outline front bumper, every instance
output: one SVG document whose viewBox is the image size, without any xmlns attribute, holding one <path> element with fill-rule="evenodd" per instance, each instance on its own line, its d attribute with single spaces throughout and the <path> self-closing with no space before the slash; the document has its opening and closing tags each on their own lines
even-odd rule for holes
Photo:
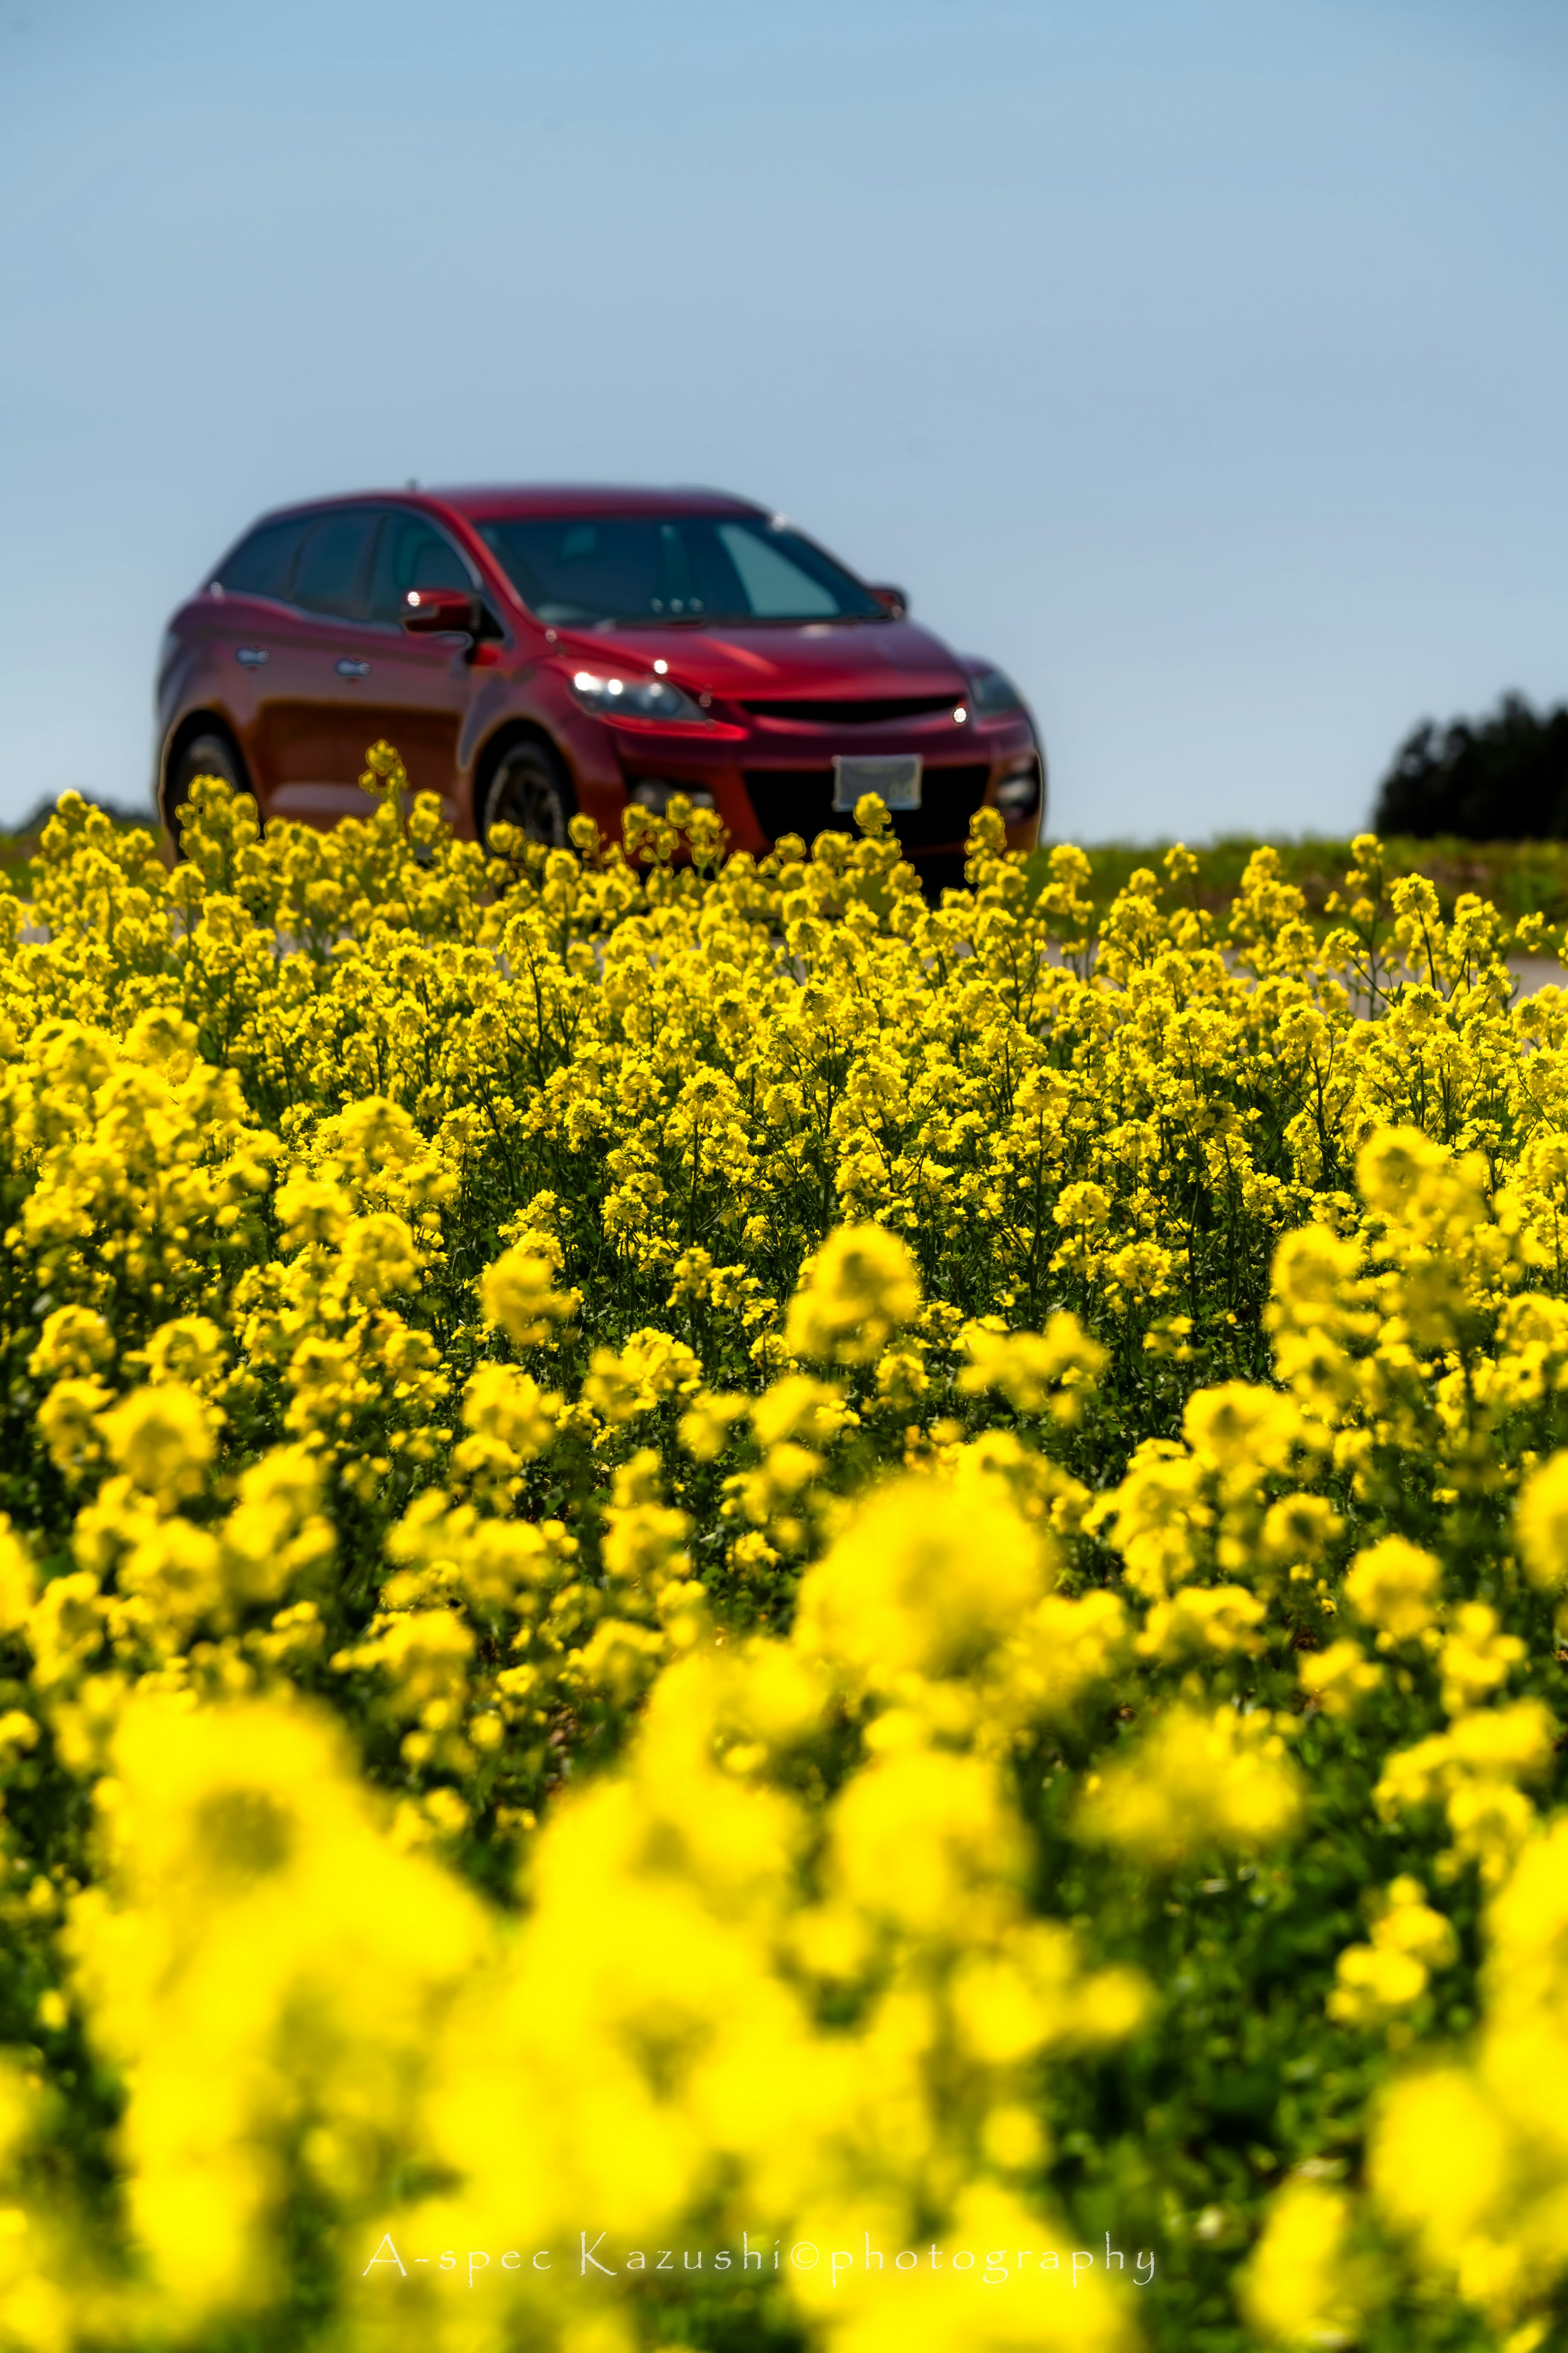
<svg viewBox="0 0 1568 2353">
<path fill-rule="evenodd" d="M 1001 807 L 1009 848 L 1032 849 L 1042 829 L 1045 765 L 1027 715 L 1020 712 L 986 723 L 827 728 L 795 722 L 742 726 L 721 722 L 706 729 L 657 729 L 600 723 L 596 731 L 614 761 L 599 792 L 580 791 L 584 805 L 609 830 L 619 832 L 619 810 L 632 798 L 658 804 L 665 787 L 699 795 L 713 806 L 729 830 L 733 849 L 762 856 L 784 835 L 800 835 L 809 843 L 823 830 L 854 831 L 852 817 L 833 808 L 835 755 L 918 753 L 922 760 L 921 807 L 893 814 L 893 830 L 916 867 L 947 867 L 963 854 L 971 819 L 981 807 Z M 1018 785 L 1026 778 L 1032 790 L 1021 798 Z"/>
</svg>

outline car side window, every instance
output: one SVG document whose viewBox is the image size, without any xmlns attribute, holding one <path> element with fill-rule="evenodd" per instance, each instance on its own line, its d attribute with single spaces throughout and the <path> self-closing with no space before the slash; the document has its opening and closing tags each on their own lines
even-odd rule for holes
<svg viewBox="0 0 1568 2353">
<path fill-rule="evenodd" d="M 310 613 L 342 618 L 363 619 L 367 615 L 365 578 L 371 542 L 377 518 L 374 509 L 358 508 L 325 513 L 313 520 L 295 569 L 291 601 Z"/>
<path fill-rule="evenodd" d="M 370 618 L 382 622 L 400 621 L 409 590 L 447 588 L 468 592 L 476 586 L 473 571 L 452 542 L 421 514 L 391 509 L 384 516 L 373 572 L 369 606 Z"/>
<path fill-rule="evenodd" d="M 261 525 L 254 531 L 228 555 L 215 578 L 226 593 L 263 596 L 281 602 L 288 602 L 297 555 L 311 520 L 306 515 Z"/>
</svg>

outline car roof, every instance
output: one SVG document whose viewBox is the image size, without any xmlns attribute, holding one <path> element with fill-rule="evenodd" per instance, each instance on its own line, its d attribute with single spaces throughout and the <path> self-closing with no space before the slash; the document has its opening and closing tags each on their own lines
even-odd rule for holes
<svg viewBox="0 0 1568 2353">
<path fill-rule="evenodd" d="M 677 512 L 737 516 L 766 512 L 754 501 L 709 489 L 677 486 L 663 488 L 592 484 L 542 484 L 445 488 L 426 486 L 423 494 L 472 521 L 595 514 L 609 516 L 667 515 Z"/>
<path fill-rule="evenodd" d="M 573 517 L 595 514 L 624 518 L 703 514 L 731 517 L 755 517 L 771 512 L 753 501 L 706 488 L 553 484 L 445 487 L 408 483 L 394 489 L 356 491 L 294 501 L 266 511 L 248 530 L 358 505 L 412 504 L 455 514 L 472 524 L 512 519 Z"/>
</svg>

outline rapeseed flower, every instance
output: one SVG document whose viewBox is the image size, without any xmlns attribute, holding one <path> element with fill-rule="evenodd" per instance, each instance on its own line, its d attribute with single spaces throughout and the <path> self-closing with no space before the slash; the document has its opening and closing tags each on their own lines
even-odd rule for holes
<svg viewBox="0 0 1568 2353">
<path fill-rule="evenodd" d="M 874 1361 L 895 1332 L 913 1321 L 920 1309 L 921 1289 L 912 1259 L 900 1239 L 878 1225 L 840 1228 L 816 1254 L 791 1303 L 785 1327 L 785 1345 L 795 1356 L 850 1365 Z"/>
<path fill-rule="evenodd" d="M 371 818 L 319 833 L 198 780 L 178 863 L 68 795 L 35 861 L 28 934 L 0 895 L 0 1336 L 8 1366 L 0 1501 L 0 1892 L 17 2063 L 0 2080 L 0 2321 L 38 2353 L 316 2333 L 354 2353 L 405 2342 L 615 2351 L 740 2327 L 837 2348 L 1179 2345 L 1216 2327 L 1289 2346 L 1473 2325 L 1528 2353 L 1568 2277 L 1561 1713 L 1563 1398 L 1568 1390 L 1568 999 L 1513 1001 L 1500 917 L 1403 879 L 1363 836 L 1325 939 L 1271 850 L 1252 856 L 1227 915 L 1193 902 L 1190 852 L 1140 868 L 1107 908 L 1081 851 L 1009 854 L 995 811 L 977 813 L 962 887 L 929 903 L 879 803 L 848 831 L 729 856 L 716 811 L 635 812 L 616 844 L 579 814 L 565 846 L 459 843 L 381 744 Z M 574 2272 L 599 2221 L 639 2266 Z"/>
<path fill-rule="evenodd" d="M 1081 1835 L 1116 1847 L 1148 1866 L 1170 1869 L 1205 1848 L 1257 1852 L 1289 1837 L 1302 1812 L 1301 1782 L 1286 1752 L 1284 1729 L 1265 1711 L 1247 1716 L 1226 1705 L 1208 1713 L 1181 1705 L 1155 1722 L 1127 1757 L 1116 1757 L 1089 1779 L 1080 1818 Z"/>
</svg>

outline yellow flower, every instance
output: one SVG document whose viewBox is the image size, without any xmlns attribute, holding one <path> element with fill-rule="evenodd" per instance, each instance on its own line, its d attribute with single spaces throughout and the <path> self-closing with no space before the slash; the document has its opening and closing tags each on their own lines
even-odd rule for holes
<svg viewBox="0 0 1568 2353">
<path fill-rule="evenodd" d="M 1418 1957 L 1395 1948 L 1357 1944 L 1342 1950 L 1336 1962 L 1336 1984 L 1327 2001 L 1328 2015 L 1350 2025 L 1370 2025 L 1409 2007 L 1426 1991 L 1429 1973 Z"/>
<path fill-rule="evenodd" d="M 1270 2344 L 1300 2348 L 1349 2347 L 1357 2341 L 1368 2294 L 1364 2269 L 1347 2258 L 1347 2245 L 1353 2215 L 1345 2193 L 1310 2180 L 1290 2180 L 1270 2202 L 1265 2230 L 1238 2284 L 1242 2309 L 1252 2331 Z"/>
<path fill-rule="evenodd" d="M 748 1401 L 742 1397 L 725 1395 L 710 1390 L 700 1390 L 680 1418 L 678 1430 L 681 1444 L 700 1462 L 712 1462 L 722 1452 L 734 1422 L 745 1415 Z"/>
<path fill-rule="evenodd" d="M 1436 1556 L 1395 1535 L 1355 1555 L 1345 1577 L 1345 1596 L 1359 1614 L 1394 1642 L 1408 1641 L 1424 1631 L 1433 1621 L 1442 1572 Z"/>
<path fill-rule="evenodd" d="M 239 1606 L 277 1599 L 296 1577 L 322 1567 L 331 1557 L 334 1542 L 333 1528 L 321 1514 L 321 1465 L 303 1446 L 275 1449 L 240 1474 L 237 1503 L 218 1531 L 225 1595 Z"/>
<path fill-rule="evenodd" d="M 230 1345 L 219 1326 L 209 1316 L 184 1316 L 160 1326 L 148 1342 L 144 1354 L 147 1368 L 154 1383 L 180 1382 L 204 1395 L 208 1395 L 226 1369 Z"/>
<path fill-rule="evenodd" d="M 1426 1905 L 1425 1890 L 1419 1881 L 1404 1873 L 1389 1884 L 1385 1905 L 1378 1914 L 1373 1925 L 1373 1942 L 1390 1948 L 1411 1952 L 1431 1967 L 1446 1967 L 1452 1963 L 1458 1953 L 1458 1940 L 1450 1921 Z"/>
<path fill-rule="evenodd" d="M 1429 1138 L 1413 1125 L 1385 1128 L 1366 1142 L 1357 1158 L 1357 1180 L 1363 1197 L 1371 1207 L 1407 1224 L 1423 1242 L 1433 1242 L 1474 1225 L 1483 1212 L 1487 1166 L 1479 1155 L 1458 1156 L 1445 1145 Z"/>
<path fill-rule="evenodd" d="M 353 1198 L 341 1185 L 330 1177 L 314 1177 L 302 1171 L 295 1173 L 278 1191 L 276 1208 L 284 1229 L 286 1247 L 296 1250 L 312 1243 L 334 1245 L 341 1240 L 353 1214 Z"/>
<path fill-rule="evenodd" d="M 996 1648 L 1052 1579 L 1048 1557 L 1029 1525 L 995 1493 L 961 1493 L 946 1483 L 913 1477 L 895 1482 L 863 1506 L 824 1560 L 809 1570 L 799 1590 L 795 1639 L 803 1651 L 853 1668 L 874 1682 L 896 1677 L 905 1668 L 935 1677 L 965 1672 Z"/>
<path fill-rule="evenodd" d="M 1356 1641 L 1343 1637 L 1320 1653 L 1303 1652 L 1299 1659 L 1299 1674 L 1303 1690 L 1332 1717 L 1349 1716 L 1371 1693 L 1381 1687 L 1386 1672 L 1383 1666 L 1367 1659 Z"/>
<path fill-rule="evenodd" d="M 342 1233 L 340 1245 L 342 1275 L 351 1295 L 369 1306 L 380 1305 L 392 1293 L 411 1292 L 416 1285 L 422 1261 L 410 1228 L 403 1218 L 388 1210 L 350 1219 Z"/>
<path fill-rule="evenodd" d="M 339 1158 L 344 1170 L 356 1181 L 386 1170 L 405 1171 L 425 1157 L 425 1143 L 407 1108 L 382 1093 L 373 1091 L 321 1123 L 317 1134 L 323 1147 Z"/>
<path fill-rule="evenodd" d="M 384 1614 L 374 1621 L 365 1640 L 333 1658 L 332 1667 L 340 1672 L 377 1671 L 384 1675 L 395 1715 L 405 1717 L 420 1715 L 435 1701 L 451 1712 L 466 1693 L 468 1666 L 475 1647 L 475 1634 L 454 1611 L 438 1609 Z"/>
<path fill-rule="evenodd" d="M 1554 1591 L 1568 1584 L 1568 1450 L 1555 1453 L 1524 1482 L 1515 1511 L 1515 1525 L 1520 1549 L 1529 1576 L 1538 1587 Z"/>
<path fill-rule="evenodd" d="M 1258 1630 L 1266 1616 L 1265 1606 L 1244 1588 L 1237 1587 L 1191 1588 L 1183 1588 L 1173 1599 L 1155 1603 L 1135 1646 L 1141 1654 L 1174 1662 L 1205 1656 L 1254 1655 L 1263 1647 Z"/>
<path fill-rule="evenodd" d="M 1393 2221 L 1419 2232 L 1426 2255 L 1449 2271 L 1468 2239 L 1505 2193 L 1510 2157 L 1506 2128 L 1480 2086 L 1457 2067 L 1436 2067 L 1410 2076 L 1393 2089 L 1378 2120 L 1370 2152 L 1370 2176 L 1378 2202 Z"/>
<path fill-rule="evenodd" d="M 40 1339 L 28 1360 L 28 1370 L 35 1378 L 54 1379 L 67 1373 L 84 1379 L 109 1362 L 114 1351 L 114 1337 L 103 1316 L 95 1310 L 75 1303 L 52 1310 L 44 1319 Z"/>
<path fill-rule="evenodd" d="M 570 1322 L 581 1303 L 579 1293 L 556 1288 L 557 1261 L 536 1250 L 517 1247 L 503 1253 L 485 1272 L 479 1286 L 485 1321 L 500 1329 L 519 1346 L 547 1346 L 554 1344 L 556 1325 Z"/>
<path fill-rule="evenodd" d="M 144 1600 L 162 1628 L 184 1635 L 197 1621 L 218 1611 L 224 1598 L 220 1546 L 213 1534 L 177 1517 L 150 1521 L 136 1531 L 119 1565 L 118 1582 L 121 1592 Z"/>
<path fill-rule="evenodd" d="M 1148 1598 L 1157 1599 L 1200 1569 L 1215 1514 L 1205 1498 L 1205 1467 L 1169 1441 L 1151 1439 L 1137 1448 L 1122 1482 L 1091 1505 L 1085 1523 L 1093 1530 L 1113 1520 L 1116 1547 L 1124 1560 L 1128 1584 Z"/>
<path fill-rule="evenodd" d="M 545 1451 L 555 1439 L 563 1399 L 558 1392 L 543 1390 L 533 1377 L 505 1366 L 489 1364 L 479 1366 L 466 1385 L 462 1412 L 465 1426 L 478 1436 L 498 1441 L 520 1461 L 531 1460 Z"/>
<path fill-rule="evenodd" d="M 612 1424 L 626 1422 L 654 1409 L 663 1398 L 691 1396 L 700 1385 L 700 1362 L 687 1344 L 650 1328 L 632 1335 L 621 1350 L 595 1349 L 582 1394 L 584 1401 Z"/>
<path fill-rule="evenodd" d="M 796 1439 L 816 1446 L 826 1446 L 844 1428 L 854 1425 L 858 1418 L 848 1409 L 843 1389 L 801 1374 L 787 1374 L 771 1385 L 752 1405 L 752 1426 L 760 1445 L 770 1449 Z"/>
<path fill-rule="evenodd" d="M 399 809 L 408 794 L 408 778 L 405 765 L 395 748 L 384 739 L 379 739 L 365 754 L 366 765 L 359 779 L 362 788 L 372 795 L 384 796 Z"/>
<path fill-rule="evenodd" d="M 142 1697 L 126 1707 L 114 1738 L 112 1776 L 99 1791 L 104 1882 L 73 1902 L 66 1939 L 96 2048 L 129 2085 L 121 2133 L 132 2219 L 151 2293 L 200 2331 L 206 2314 L 268 2299 L 279 2254 L 274 2203 L 286 2145 L 305 2115 L 364 2149 L 364 2135 L 404 2141 L 415 2125 L 432 2037 L 459 1988 L 489 1957 L 489 1934 L 474 1899 L 428 1863 L 399 1854 L 381 1834 L 336 1733 L 299 1704 L 193 1708 L 177 1700 Z M 377 2180 L 375 2167 L 364 2169 L 361 2196 Z"/>
<path fill-rule="evenodd" d="M 1150 1239 L 1139 1239 L 1105 1256 L 1102 1268 L 1110 1283 L 1112 1297 L 1124 1294 L 1141 1305 L 1158 1301 L 1171 1291 L 1174 1283 L 1176 1261 L 1173 1252 Z"/>
<path fill-rule="evenodd" d="M 1413 2004 L 1426 1989 L 1431 1969 L 1449 1967 L 1458 1952 L 1453 1924 L 1426 1904 L 1424 1888 L 1415 1879 L 1403 1875 L 1392 1883 L 1373 1924 L 1371 1944 L 1348 1947 L 1336 1961 L 1336 1986 L 1327 2003 L 1330 2015 L 1351 2024 L 1375 2025 Z"/>
<path fill-rule="evenodd" d="M 193 1390 L 176 1382 L 136 1389 L 97 1419 L 112 1460 L 144 1493 L 167 1503 L 197 1493 L 215 1451 L 215 1413 Z"/>
<path fill-rule="evenodd" d="M 1313 1223 L 1283 1237 L 1275 1252 L 1270 1287 L 1274 1308 L 1270 1328 L 1306 1328 L 1318 1324 L 1339 1332 L 1345 1324 L 1348 1303 L 1355 1298 L 1354 1283 L 1361 1265 L 1361 1246 L 1355 1239 L 1339 1237 L 1326 1227 Z M 1366 1318 L 1352 1318 L 1352 1328 L 1364 1328 Z"/>
<path fill-rule="evenodd" d="M 850 1781 L 832 1810 L 831 1868 L 834 1885 L 863 1911 L 932 1936 L 962 1940 L 964 1910 L 995 1883 L 1007 1887 L 1022 1871 L 1024 1848 L 1020 1827 L 1000 1795 L 994 1768 L 976 1759 L 915 1747 L 879 1758 Z"/>
<path fill-rule="evenodd" d="M 100 1417 L 110 1401 L 111 1392 L 96 1379 L 68 1377 L 58 1381 L 37 1412 L 38 1428 L 55 1468 L 74 1482 L 94 1462 L 101 1459 L 103 1440 Z"/>
<path fill-rule="evenodd" d="M 879 1398 L 896 1412 L 908 1413 L 916 1411 L 931 1386 L 919 1344 L 907 1339 L 884 1348 L 876 1364 L 876 1383 Z"/>
<path fill-rule="evenodd" d="M 1308 1493 L 1293 1493 L 1279 1498 L 1268 1507 L 1258 1542 L 1258 1554 L 1269 1568 L 1279 1569 L 1315 1564 L 1340 1533 L 1343 1523 L 1326 1498 Z"/>
<path fill-rule="evenodd" d="M 1127 1650 L 1130 1631 L 1127 1611 L 1120 1595 L 1093 1589 L 1078 1599 L 1047 1593 L 1007 1642 L 997 1667 L 998 1683 L 991 1704 L 999 1715 L 1026 1722 L 1038 1717 L 1055 1718 L 1069 1714 L 1083 1694 L 1112 1674 Z"/>
<path fill-rule="evenodd" d="M 1518 1637 L 1500 1633 L 1496 1611 L 1487 1604 L 1472 1602 L 1460 1605 L 1439 1654 L 1443 1706 L 1455 1716 L 1502 1686 L 1510 1670 L 1525 1658 L 1525 1644 Z"/>
<path fill-rule="evenodd" d="M 1194 1455 L 1244 1492 L 1264 1471 L 1284 1469 L 1300 1431 L 1300 1415 L 1293 1400 L 1272 1390 L 1237 1381 L 1194 1393 L 1184 1409 L 1184 1430 Z"/>
<path fill-rule="evenodd" d="M 1008 1929 L 993 1951 L 975 1950 L 960 1962 L 952 1980 L 952 2010 L 963 2041 L 973 2053 L 990 2064 L 1009 2064 L 1043 2049 L 1063 2050 L 1125 2040 L 1145 2018 L 1151 2006 L 1150 1989 L 1134 1972 L 1122 1968 L 1085 1975 L 1072 1932 L 1053 1922 L 1032 1921 Z"/>
<path fill-rule="evenodd" d="M 103 1639 L 105 1610 L 97 1576 L 87 1569 L 53 1577 L 44 1584 L 26 1619 L 26 1635 L 35 1661 L 33 1682 L 45 1694 L 69 1681 L 100 1647 Z"/>
<path fill-rule="evenodd" d="M 1378 2033 L 1370 2188 L 1328 2189 L 1320 2101 L 1239 2285 L 1251 2335 L 1286 2348 L 1367 2338 L 1380 2282 L 1356 2251 L 1384 2232 L 1391 2310 L 1530 2353 L 1562 2300 L 1568 2154 L 1568 1826 L 1548 1811 L 1560 1730 L 1546 1704 L 1568 1614 L 1568 1475 L 1552 1454 L 1568 1385 L 1568 997 L 1513 1001 L 1499 911 L 1405 876 L 1363 836 L 1328 941 L 1267 847 L 1219 915 L 1184 849 L 1108 892 L 1081 851 L 1008 852 L 998 811 L 976 818 L 963 887 L 928 903 L 879 806 L 862 825 L 728 858 L 715 812 L 635 810 L 617 842 L 579 816 L 566 845 L 460 841 L 378 744 L 373 813 L 329 830 L 272 821 L 215 778 L 191 790 L 181 862 L 68 796 L 32 865 L 30 920 L 0 891 L 0 1110 L 14 1392 L 0 1565 L 8 1925 L 44 1968 L 16 2016 L 44 2050 L 45 2140 L 100 2160 L 75 2036 L 123 2088 L 103 2264 L 70 2242 L 70 2165 L 32 2205 L 34 2110 L 1 2066 L 0 2323 L 28 2348 L 287 2335 L 302 2244 L 350 2338 L 443 2334 L 437 2251 L 491 2248 L 468 2305 L 482 2335 L 597 2353 L 637 2334 L 638 2282 L 598 2276 L 605 2303 L 568 2308 L 567 2251 L 595 2215 L 653 2246 L 778 2240 L 775 2321 L 845 2353 L 995 2353 L 1004 2345 L 1124 2353 L 1142 2294 L 986 2178 L 1041 2174 L 1041 2074 L 1148 2023 L 1156 2073 L 1177 2048 L 1136 1971 L 1086 1959 L 1062 1832 L 1105 1844 L 1087 1894 L 1199 2009 L 1253 1931 L 1313 1900 L 1282 1846 L 1311 1803 L 1318 1832 L 1428 1861 L 1428 1888 L 1394 1862 L 1300 2050 Z M 1462 2050 L 1400 2072 L 1429 2016 L 1480 1883 L 1480 1986 Z M 710 2264 L 667 2304 L 666 2335 L 731 2324 Z M 1289 1665 L 1320 1788 L 1290 1761 L 1296 1716 L 1250 1705 Z M 1192 2200 L 1157 2134 L 1140 2211 Z M 354 2281 L 379 2228 L 431 2269 Z M 1243 2211 L 1218 2185 L 1196 2240 L 1237 2247 Z M 552 2275 L 496 2260 L 522 2241 L 557 2253 Z M 1271 1387 L 1253 1314 L 1270 1261 Z M 1192 1879 L 1123 1904 L 1128 1883 L 1172 1869 Z M 1212 2139 L 1203 2079 L 1173 2084 Z M 329 1676 L 342 1741 L 305 1697 Z"/>
<path fill-rule="evenodd" d="M 35 1569 L 26 1546 L 15 1531 L 9 1514 L 0 1514 L 0 1634 L 12 1634 L 25 1624 L 36 1597 L 37 1584 Z"/>
<path fill-rule="evenodd" d="M 1053 1210 L 1053 1221 L 1064 1229 L 1100 1233 L 1109 1228 L 1112 1201 L 1104 1187 L 1093 1181 L 1084 1180 L 1064 1186 Z"/>
<path fill-rule="evenodd" d="M 1156 1719 L 1125 1757 L 1116 1757 L 1090 1780 L 1079 1818 L 1082 1837 L 1116 1847 L 1151 1867 L 1173 1867 L 1194 1852 L 1215 1847 L 1249 1852 L 1276 1843 L 1291 1833 L 1301 1810 L 1302 1789 L 1275 1718 L 1264 1710 L 1247 1716 L 1226 1705 L 1206 1714 L 1183 1704 Z"/>
<path fill-rule="evenodd" d="M 806 1266 L 787 1313 L 784 1345 L 794 1356 L 851 1365 L 873 1362 L 897 1330 L 913 1321 L 921 1308 L 921 1287 L 912 1258 L 901 1239 L 879 1225 L 865 1223 L 834 1230 Z"/>
<path fill-rule="evenodd" d="M 1056 1419 L 1065 1422 L 1077 1419 L 1083 1394 L 1092 1390 L 1107 1361 L 1106 1351 L 1084 1331 L 1075 1316 L 1062 1310 L 1049 1318 L 1045 1334 L 1010 1333 L 980 1321 L 964 1326 L 959 1341 L 971 1359 L 957 1381 L 961 1393 L 973 1396 L 997 1389 L 1022 1414 L 1034 1415 L 1048 1409 Z"/>
</svg>

